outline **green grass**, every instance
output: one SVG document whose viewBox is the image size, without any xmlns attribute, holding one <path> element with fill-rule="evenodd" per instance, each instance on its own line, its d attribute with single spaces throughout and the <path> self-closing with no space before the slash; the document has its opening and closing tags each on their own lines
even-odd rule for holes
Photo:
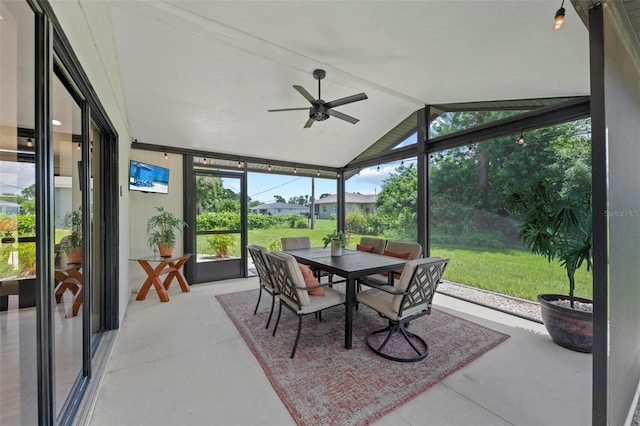
<svg viewBox="0 0 640 426">
<path fill-rule="evenodd" d="M 486 250 L 434 245 L 431 250 L 431 255 L 451 259 L 444 276 L 447 280 L 529 300 L 537 301 L 537 295 L 543 293 L 552 293 L 567 294 L 569 287 L 566 271 L 556 261 L 549 263 L 544 256 L 535 255 L 523 250 Z M 248 236 L 249 243 L 268 247 L 273 242 L 279 242 L 281 237 L 296 236 L 310 236 L 312 246 L 323 246 L 322 238 L 336 227 L 336 222 L 329 220 L 318 220 L 316 229 L 275 228 L 264 230 L 250 230 Z M 576 273 L 576 296 L 592 298 L 591 272 L 584 265 Z M 355 235 L 349 247 L 354 248 L 361 236 Z"/>
</svg>

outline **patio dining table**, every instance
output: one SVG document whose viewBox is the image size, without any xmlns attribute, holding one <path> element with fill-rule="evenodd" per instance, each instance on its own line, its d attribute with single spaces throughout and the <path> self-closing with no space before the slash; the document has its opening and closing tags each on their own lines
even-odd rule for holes
<svg viewBox="0 0 640 426">
<path fill-rule="evenodd" d="M 283 250 L 293 256 L 298 262 L 323 271 L 342 277 L 346 279 L 345 342 L 345 348 L 352 349 L 352 334 L 353 312 L 356 302 L 355 298 L 356 292 L 356 280 L 365 276 L 402 269 L 407 260 L 378 254 L 344 249 L 342 256 L 331 256 L 329 248 L 312 247 L 314 248 Z M 391 285 L 393 281 L 393 274 L 389 274 Z"/>
</svg>

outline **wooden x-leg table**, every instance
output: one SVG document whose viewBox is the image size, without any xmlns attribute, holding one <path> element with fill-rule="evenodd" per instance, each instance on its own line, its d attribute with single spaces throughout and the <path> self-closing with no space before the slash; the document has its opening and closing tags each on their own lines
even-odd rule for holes
<svg viewBox="0 0 640 426">
<path fill-rule="evenodd" d="M 168 290 L 174 278 L 178 281 L 183 292 L 190 292 L 190 287 L 181 271 L 185 263 L 192 256 L 187 255 L 177 258 L 138 259 L 136 260 L 147 274 L 147 278 L 139 290 L 137 294 L 136 300 L 145 300 L 152 284 L 157 292 L 161 302 L 169 302 Z M 151 266 L 151 262 L 159 262 L 155 268 Z M 160 276 L 167 274 L 163 282 L 160 281 Z"/>
<path fill-rule="evenodd" d="M 60 303 L 60 302 L 65 291 L 69 290 L 73 295 L 71 306 L 68 307 L 65 314 L 65 318 L 75 317 L 78 313 L 83 300 L 83 278 L 79 264 L 75 264 L 75 265 L 65 270 L 55 270 L 55 277 L 58 282 L 55 289 L 55 295 L 56 303 Z"/>
</svg>

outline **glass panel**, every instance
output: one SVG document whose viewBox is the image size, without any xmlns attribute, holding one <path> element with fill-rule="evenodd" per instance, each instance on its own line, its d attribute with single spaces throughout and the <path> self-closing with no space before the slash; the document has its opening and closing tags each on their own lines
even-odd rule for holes
<svg viewBox="0 0 640 426">
<path fill-rule="evenodd" d="M 37 389 L 37 355 L 35 281 L 35 164 L 34 147 L 37 142 L 34 137 L 34 15 L 26 2 L 0 2 L 0 118 L 0 235 L 2 239 L 0 243 L 0 425 L 38 424 Z"/>
<path fill-rule="evenodd" d="M 434 138 L 458 131 L 469 129 L 479 125 L 488 123 L 526 112 L 526 110 L 515 110 L 511 111 L 476 111 L 454 112 L 445 112 L 432 121 L 429 130 L 430 138 Z"/>
<path fill-rule="evenodd" d="M 59 411 L 77 376 L 81 373 L 83 364 L 82 317 L 81 305 L 83 280 L 82 255 L 82 196 L 79 175 L 85 166 L 81 161 L 81 110 L 56 75 L 52 84 L 53 103 L 54 183 L 54 210 L 56 234 L 55 241 L 57 253 L 55 271 L 55 293 L 56 311 L 54 317 L 56 412 Z"/>
<path fill-rule="evenodd" d="M 90 169 L 91 173 L 89 186 L 91 203 L 90 210 L 91 225 L 93 238 L 91 242 L 92 246 L 92 267 L 91 288 L 91 334 L 93 340 L 101 329 L 102 301 L 103 290 L 102 269 L 103 247 L 103 239 L 99 237 L 102 233 L 100 215 L 103 210 L 101 204 L 101 182 L 100 157 L 102 145 L 102 135 L 92 120 L 90 128 L 91 135 L 90 138 L 91 143 L 90 150 Z"/>
<path fill-rule="evenodd" d="M 547 183 L 553 202 L 548 205 L 550 209 L 577 199 L 582 203 L 589 203 L 591 174 L 590 123 L 585 120 L 524 132 L 524 140 L 520 141 L 520 133 L 434 154 L 430 160 L 430 222 L 432 255 L 451 259 L 447 271 L 448 280 L 535 301 L 540 293 L 568 294 L 569 286 L 566 272 L 557 260 L 548 263 L 546 256 L 531 253 L 519 238 L 521 218 L 510 214 L 508 196 L 516 191 L 529 192 L 533 185 L 543 177 Z M 576 274 L 576 296 L 592 297 L 591 274 L 587 271 L 585 262 Z"/>
<path fill-rule="evenodd" d="M 417 170 L 415 157 L 403 160 L 363 169 L 346 181 L 345 209 L 346 213 L 345 228 L 351 232 L 354 245 L 364 236 L 371 236 L 383 238 L 392 241 L 402 241 L 413 242 L 417 241 L 417 227 L 416 218 Z"/>
<path fill-rule="evenodd" d="M 310 236 L 311 246 L 321 246 L 324 236 L 336 229 L 336 216 L 326 212 L 327 208 L 336 197 L 336 180 L 316 177 L 309 177 L 286 175 L 271 173 L 248 173 L 248 243 L 264 246 L 272 250 L 281 250 L 281 237 Z M 310 210 L 315 210 L 315 218 L 310 216 Z"/>
</svg>

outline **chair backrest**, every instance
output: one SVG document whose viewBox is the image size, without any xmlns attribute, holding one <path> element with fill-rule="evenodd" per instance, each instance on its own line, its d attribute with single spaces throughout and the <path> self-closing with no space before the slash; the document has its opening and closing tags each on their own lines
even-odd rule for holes
<svg viewBox="0 0 640 426">
<path fill-rule="evenodd" d="M 421 258 L 410 261 L 405 264 L 401 277 L 394 286 L 395 290 L 405 292 L 405 295 L 397 295 L 393 296 L 393 311 L 397 313 L 399 318 L 410 316 L 422 311 L 426 311 L 426 315 L 430 313 L 432 300 L 438 285 L 441 280 L 449 260 L 436 257 Z"/>
<path fill-rule="evenodd" d="M 303 277 L 297 262 L 293 256 L 282 252 L 267 252 L 266 256 L 268 260 L 272 278 L 277 286 L 281 297 L 289 304 L 298 308 L 310 305 L 310 301 Z"/>
<path fill-rule="evenodd" d="M 256 245 L 248 245 L 247 248 L 252 259 L 260 280 L 261 284 L 271 289 L 277 289 L 271 277 L 270 270 L 267 263 L 268 261 L 266 257 L 268 250 L 264 247 Z"/>
<path fill-rule="evenodd" d="M 387 251 L 399 253 L 404 253 L 409 252 L 410 254 L 409 260 L 412 260 L 420 258 L 422 254 L 422 248 L 421 244 L 412 242 L 389 241 L 385 249 Z"/>
<path fill-rule="evenodd" d="M 375 247 L 374 253 L 383 254 L 384 248 L 385 250 L 386 240 L 378 238 L 368 237 L 362 237 L 359 244 L 362 246 L 371 247 Z"/>
<path fill-rule="evenodd" d="M 284 250 L 311 248 L 310 238 L 307 235 L 302 237 L 285 237 L 281 238 L 282 248 Z"/>
</svg>

